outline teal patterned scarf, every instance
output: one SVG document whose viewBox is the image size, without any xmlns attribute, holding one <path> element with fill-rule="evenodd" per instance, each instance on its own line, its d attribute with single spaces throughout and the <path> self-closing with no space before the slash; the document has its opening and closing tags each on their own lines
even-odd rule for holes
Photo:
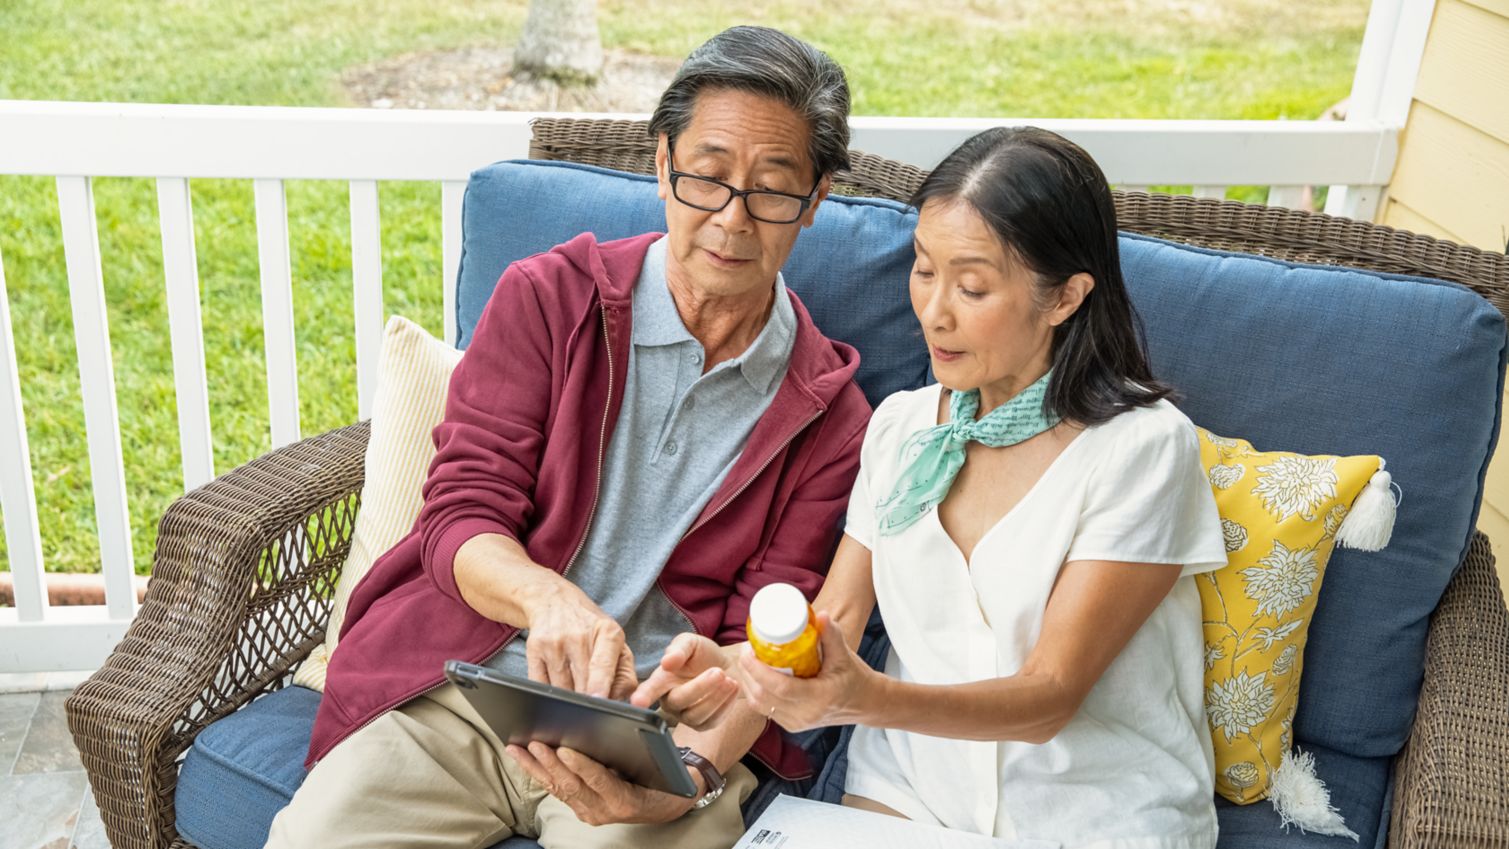
<svg viewBox="0 0 1509 849">
<path fill-rule="evenodd" d="M 1051 370 L 1030 386 L 977 421 L 979 390 L 951 393 L 949 422 L 913 433 L 902 446 L 904 468 L 892 493 L 877 505 L 880 534 L 888 536 L 901 532 L 943 501 L 965 461 L 967 441 L 975 440 L 990 447 L 1004 447 L 1022 442 L 1055 426 L 1061 419 L 1044 411 L 1043 402 L 1052 374 Z"/>
</svg>

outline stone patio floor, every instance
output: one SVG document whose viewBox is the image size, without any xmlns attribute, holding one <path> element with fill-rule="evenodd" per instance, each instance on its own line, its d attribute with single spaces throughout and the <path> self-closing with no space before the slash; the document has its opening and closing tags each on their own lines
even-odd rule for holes
<svg viewBox="0 0 1509 849">
<path fill-rule="evenodd" d="M 67 729 L 62 703 L 87 673 L 38 673 L 34 674 L 0 674 L 0 849 L 108 849 L 109 845 L 78 754 Z"/>
</svg>

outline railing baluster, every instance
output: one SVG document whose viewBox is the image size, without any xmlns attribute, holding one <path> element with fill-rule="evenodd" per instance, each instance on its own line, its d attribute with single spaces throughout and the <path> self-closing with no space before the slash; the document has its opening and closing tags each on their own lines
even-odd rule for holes
<svg viewBox="0 0 1509 849">
<path fill-rule="evenodd" d="M 98 240 L 97 222 L 90 178 L 62 175 L 56 180 L 88 442 L 101 560 L 109 615 L 114 619 L 130 618 L 135 608 L 133 556 L 124 478 L 118 412 Z"/>
<path fill-rule="evenodd" d="M 1192 195 L 1197 198 L 1204 198 L 1222 200 L 1226 198 L 1226 186 L 1216 186 L 1205 185 L 1192 187 Z"/>
<path fill-rule="evenodd" d="M 443 181 L 441 205 L 442 216 L 443 276 L 442 281 L 445 341 L 453 346 L 457 343 L 458 333 L 456 310 L 457 306 L 456 293 L 462 247 L 462 221 L 463 201 L 466 185 L 465 181 Z"/>
<path fill-rule="evenodd" d="M 383 310 L 380 217 L 377 183 L 371 180 L 355 180 L 350 182 L 350 209 L 358 407 L 358 419 L 369 418 L 377 374 L 378 361 L 383 329 Z"/>
<path fill-rule="evenodd" d="M 172 347 L 183 477 L 186 490 L 193 490 L 214 478 L 214 466 L 208 400 L 203 333 L 191 198 L 188 180 L 181 178 L 160 178 L 157 183 L 166 293 Z"/>
<path fill-rule="evenodd" d="M 4 367 L 0 371 L 0 501 L 4 506 L 4 531 L 18 617 L 21 622 L 39 621 L 45 616 L 48 601 L 44 586 L 42 554 L 29 450 L 3 265 L 0 260 L 0 353 Z"/>
<path fill-rule="evenodd" d="M 1324 210 L 1326 214 L 1353 218 L 1359 220 L 1371 222 L 1377 217 L 1383 197 L 1385 185 L 1332 185 L 1329 190 Z"/>
<path fill-rule="evenodd" d="M 1293 209 L 1308 209 L 1304 186 L 1277 185 L 1270 188 L 1267 204 L 1269 206 Z"/>
<path fill-rule="evenodd" d="M 271 442 L 274 449 L 300 440 L 300 429 L 296 351 L 292 298 L 291 265 L 285 192 L 282 180 L 258 179 L 254 183 L 266 366 Z"/>
</svg>

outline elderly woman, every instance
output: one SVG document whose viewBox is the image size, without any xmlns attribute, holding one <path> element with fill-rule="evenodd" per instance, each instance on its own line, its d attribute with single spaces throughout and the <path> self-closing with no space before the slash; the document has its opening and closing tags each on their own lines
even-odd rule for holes
<svg viewBox="0 0 1509 849">
<path fill-rule="evenodd" d="M 1216 843 L 1212 754 L 1203 719 L 1201 616 L 1193 575 L 1227 563 L 1216 507 L 1201 468 L 1195 430 L 1150 371 L 1120 270 L 1114 208 L 1106 179 L 1085 151 L 1049 131 L 1021 128 L 990 130 L 967 141 L 932 173 L 912 201 L 919 211 L 910 294 L 938 383 L 887 398 L 872 416 L 848 513 L 846 532 L 815 605 L 823 631 L 823 670 L 810 680 L 783 676 L 736 647 L 718 648 L 685 634 L 634 699 L 641 704 L 659 695 L 694 721 L 707 723 L 729 708 L 761 712 L 791 731 L 834 724 L 858 724 L 850 746 L 845 803 L 977 833 L 1104 849 L 1203 849 Z M 870 669 L 851 650 L 877 603 L 892 643 L 883 674 Z"/>
</svg>

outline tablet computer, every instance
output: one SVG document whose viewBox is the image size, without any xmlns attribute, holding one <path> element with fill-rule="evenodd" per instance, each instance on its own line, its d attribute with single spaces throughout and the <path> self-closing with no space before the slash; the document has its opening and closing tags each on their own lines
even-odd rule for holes
<svg viewBox="0 0 1509 849">
<path fill-rule="evenodd" d="M 628 780 L 639 785 L 688 798 L 698 793 L 662 715 L 622 702 L 594 697 L 503 673 L 479 665 L 450 660 L 444 666 L 445 677 L 458 686 L 472 707 L 504 742 L 524 746 L 533 741 L 571 748 L 622 774 Z"/>
</svg>

